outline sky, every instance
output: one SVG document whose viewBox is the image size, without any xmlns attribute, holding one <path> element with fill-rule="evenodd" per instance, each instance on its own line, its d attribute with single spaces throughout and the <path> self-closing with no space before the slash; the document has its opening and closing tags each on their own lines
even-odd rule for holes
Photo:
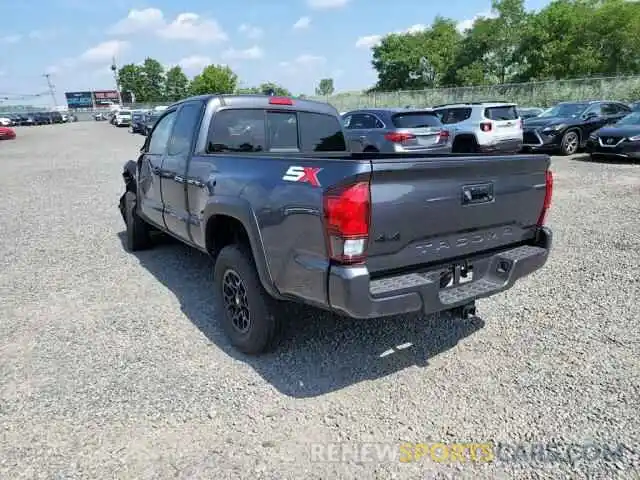
<svg viewBox="0 0 640 480">
<path fill-rule="evenodd" d="M 48 92 L 46 73 L 54 85 L 58 102 L 64 102 L 64 91 L 111 90 L 116 86 L 109 66 L 114 56 L 118 65 L 141 62 L 151 56 L 167 66 L 180 65 L 190 77 L 197 73 L 207 64 L 228 64 L 238 75 L 242 86 L 251 86 L 270 81 L 281 84 L 296 94 L 312 94 L 320 78 L 333 77 L 336 91 L 362 90 L 375 84 L 376 76 L 371 66 L 371 46 L 387 33 L 417 30 L 430 24 L 437 14 L 458 20 L 460 29 L 470 26 L 476 17 L 491 15 L 490 0 L 450 0 L 443 2 L 420 0 L 396 0 L 392 2 L 372 0 L 238 0 L 223 3 L 203 0 L 155 1 L 119 0 L 0 0 L 0 102 L 6 95 L 30 95 Z M 527 9 L 541 9 L 549 0 L 527 0 Z M 39 97 L 38 102 L 45 105 L 50 97 Z"/>
</svg>

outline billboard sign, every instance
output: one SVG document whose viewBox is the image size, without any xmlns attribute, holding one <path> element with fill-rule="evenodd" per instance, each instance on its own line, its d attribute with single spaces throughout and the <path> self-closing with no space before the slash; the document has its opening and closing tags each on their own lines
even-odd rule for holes
<svg viewBox="0 0 640 480">
<path fill-rule="evenodd" d="M 93 108 L 93 99 L 92 92 L 88 91 L 82 92 L 66 92 L 65 95 L 68 108 Z"/>
<path fill-rule="evenodd" d="M 110 90 L 106 91 L 94 91 L 93 94 L 94 101 L 96 106 L 100 107 L 101 106 L 107 106 L 113 104 L 119 104 L 119 96 L 117 90 Z"/>
</svg>

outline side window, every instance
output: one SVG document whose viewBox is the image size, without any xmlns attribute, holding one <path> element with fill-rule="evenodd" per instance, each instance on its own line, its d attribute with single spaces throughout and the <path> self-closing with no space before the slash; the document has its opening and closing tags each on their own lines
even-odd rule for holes
<svg viewBox="0 0 640 480">
<path fill-rule="evenodd" d="M 235 110 L 223 110 L 215 114 L 209 130 L 207 148 L 207 153 L 234 152 L 260 152 L 265 150 L 266 139 L 265 136 L 265 115 L 264 110 L 237 109 Z"/>
<path fill-rule="evenodd" d="M 176 116 L 176 112 L 172 111 L 162 118 L 158 123 L 152 133 L 148 145 L 147 153 L 155 155 L 160 155 L 164 154 L 168 144 L 171 132 Z"/>
<path fill-rule="evenodd" d="M 267 114 L 267 121 L 268 143 L 270 150 L 278 150 L 295 151 L 299 150 L 298 137 L 298 120 L 295 112 L 277 112 L 269 111 Z"/>
<path fill-rule="evenodd" d="M 321 114 L 302 112 L 298 114 L 300 125 L 300 134 L 302 150 L 306 152 L 343 152 L 347 150 L 345 139 L 339 121 L 333 116 Z"/>
<path fill-rule="evenodd" d="M 344 117 L 342 121 L 343 121 L 343 127 L 347 129 L 351 128 L 350 127 L 351 120 L 352 116 L 350 115 L 345 117 Z"/>
<path fill-rule="evenodd" d="M 374 128 L 384 128 L 384 124 L 377 118 L 375 118 L 375 123 Z"/>
<path fill-rule="evenodd" d="M 189 152 L 195 131 L 198 125 L 202 104 L 199 102 L 192 102 L 183 105 L 178 112 L 172 134 L 168 150 L 168 155 L 184 155 Z"/>
<path fill-rule="evenodd" d="M 602 104 L 601 111 L 602 111 L 602 115 L 615 115 L 618 113 L 618 109 L 615 104 L 607 103 L 606 104 Z"/>
<path fill-rule="evenodd" d="M 367 128 L 366 125 L 367 121 L 366 116 L 365 114 L 354 114 L 351 119 L 350 126 L 351 129 L 362 129 Z"/>
<path fill-rule="evenodd" d="M 603 115 L 602 109 L 600 104 L 596 104 L 587 109 L 585 113 L 586 115 L 591 114 L 595 114 L 595 116 L 599 116 Z"/>
</svg>

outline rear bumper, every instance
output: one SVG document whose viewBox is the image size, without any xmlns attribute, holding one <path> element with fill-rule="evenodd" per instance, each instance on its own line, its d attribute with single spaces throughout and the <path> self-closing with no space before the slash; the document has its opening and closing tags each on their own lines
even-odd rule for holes
<svg viewBox="0 0 640 480">
<path fill-rule="evenodd" d="M 366 266 L 348 267 L 331 267 L 329 275 L 329 294 L 330 306 L 333 310 L 353 318 L 374 318 L 414 312 L 430 314 L 452 309 L 511 288 L 517 280 L 538 270 L 546 263 L 552 243 L 552 231 L 545 227 L 539 230 L 535 245 L 521 246 L 490 254 L 479 255 L 467 260 L 473 265 L 475 281 L 444 289 L 440 287 L 440 276 L 443 266 L 424 272 L 407 274 L 371 281 Z"/>
<path fill-rule="evenodd" d="M 515 139 L 511 140 L 506 140 L 500 141 L 494 144 L 488 145 L 480 145 L 479 149 L 481 153 L 516 153 L 521 151 L 523 145 L 522 140 Z"/>
</svg>

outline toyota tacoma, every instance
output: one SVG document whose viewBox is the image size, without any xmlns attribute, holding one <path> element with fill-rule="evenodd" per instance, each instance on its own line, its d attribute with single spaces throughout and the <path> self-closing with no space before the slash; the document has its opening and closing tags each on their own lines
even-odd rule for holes
<svg viewBox="0 0 640 480">
<path fill-rule="evenodd" d="M 553 236 L 544 223 L 551 201 L 553 179 L 548 155 L 350 153 L 337 111 L 327 103 L 273 96 L 249 95 L 211 95 L 188 98 L 167 108 L 156 122 L 137 159 L 126 162 L 123 173 L 125 191 L 120 200 L 120 210 L 126 225 L 126 249 L 133 251 L 150 247 L 157 232 L 162 232 L 212 256 L 216 298 L 223 310 L 219 320 L 232 345 L 248 354 L 259 354 L 274 345 L 281 305 L 290 300 L 356 318 L 365 319 L 417 312 L 428 314 L 452 310 L 462 315 L 475 315 L 475 301 L 508 289 L 518 280 L 545 265 Z"/>
</svg>

